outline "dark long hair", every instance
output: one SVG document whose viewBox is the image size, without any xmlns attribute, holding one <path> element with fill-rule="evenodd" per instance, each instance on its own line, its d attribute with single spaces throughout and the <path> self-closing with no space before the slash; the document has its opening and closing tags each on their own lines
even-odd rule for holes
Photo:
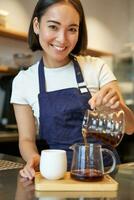
<svg viewBox="0 0 134 200">
<path fill-rule="evenodd" d="M 33 13 L 33 14 L 30 25 L 29 30 L 28 36 L 28 40 L 29 46 L 32 51 L 41 50 L 42 50 L 42 48 L 39 42 L 39 36 L 34 33 L 33 26 L 33 20 L 36 16 L 37 17 L 39 22 L 41 21 L 41 17 L 43 16 L 46 11 L 50 6 L 60 2 L 67 2 L 73 5 L 73 6 L 77 11 L 79 14 L 80 18 L 79 35 L 78 40 L 76 45 L 72 51 L 71 53 L 75 55 L 77 55 L 83 52 L 87 49 L 87 30 L 86 26 L 85 17 L 82 5 L 81 4 L 80 0 L 39 0 L 37 3 L 37 4 Z"/>
</svg>

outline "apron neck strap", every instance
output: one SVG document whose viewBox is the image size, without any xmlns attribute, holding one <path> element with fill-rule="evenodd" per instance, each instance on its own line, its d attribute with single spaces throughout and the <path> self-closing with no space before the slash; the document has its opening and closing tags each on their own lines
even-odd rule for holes
<svg viewBox="0 0 134 200">
<path fill-rule="evenodd" d="M 39 88 L 40 92 L 42 92 L 46 91 L 45 84 L 45 80 L 44 67 L 43 59 L 42 57 L 39 63 L 38 69 L 39 81 Z"/>
<path fill-rule="evenodd" d="M 77 83 L 81 83 L 84 82 L 83 76 L 78 62 L 76 57 L 73 57 L 73 61 L 72 59 L 73 62 L 75 71 Z"/>
<path fill-rule="evenodd" d="M 84 81 L 83 75 L 82 74 L 81 69 L 76 57 L 73 57 L 74 68 L 75 70 L 76 78 L 78 85 L 79 90 L 81 94 L 84 93 L 90 92 L 89 91 L 87 87 L 85 82 Z"/>
</svg>

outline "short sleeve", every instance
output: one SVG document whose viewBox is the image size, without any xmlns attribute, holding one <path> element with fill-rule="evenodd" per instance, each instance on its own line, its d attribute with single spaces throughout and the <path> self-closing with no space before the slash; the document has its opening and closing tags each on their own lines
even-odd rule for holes
<svg viewBox="0 0 134 200">
<path fill-rule="evenodd" d="M 100 88 L 106 84 L 117 79 L 116 78 L 115 76 L 108 65 L 105 63 L 104 63 L 100 66 L 99 79 L 99 84 Z"/>
<path fill-rule="evenodd" d="M 24 72 L 22 70 L 14 79 L 12 85 L 12 91 L 11 96 L 10 103 L 25 104 L 28 104 L 27 97 L 27 86 L 26 88 L 27 83 L 24 76 Z"/>
<path fill-rule="evenodd" d="M 84 79 L 85 82 L 88 88 L 91 93 L 92 94 L 96 93 L 101 87 L 110 82 L 116 80 L 116 78 L 110 68 L 105 62 L 103 59 L 95 57 L 87 56 L 80 56 L 79 58 L 78 56 L 78 61 L 79 61 L 82 72 Z"/>
</svg>

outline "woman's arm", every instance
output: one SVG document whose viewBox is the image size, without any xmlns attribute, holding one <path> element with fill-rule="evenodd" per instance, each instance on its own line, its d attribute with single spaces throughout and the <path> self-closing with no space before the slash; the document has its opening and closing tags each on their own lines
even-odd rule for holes
<svg viewBox="0 0 134 200">
<path fill-rule="evenodd" d="M 111 82 L 105 85 L 97 92 L 93 95 L 93 96 L 89 101 L 89 103 L 92 109 L 96 108 L 94 107 L 104 106 L 108 107 L 112 109 L 123 109 L 123 110 L 125 114 L 125 131 L 127 134 L 131 134 L 134 133 L 134 114 L 126 105 L 120 91 L 117 81 L 111 81 Z"/>
<path fill-rule="evenodd" d="M 33 115 L 31 107 L 28 105 L 13 104 L 17 123 L 18 127 L 19 135 L 19 146 L 20 152 L 22 157 L 26 162 L 27 163 L 23 170 L 21 170 L 21 174 L 23 177 L 27 177 L 31 179 L 34 177 L 36 168 L 38 167 L 40 158 L 36 145 L 36 130 L 35 119 Z"/>
</svg>

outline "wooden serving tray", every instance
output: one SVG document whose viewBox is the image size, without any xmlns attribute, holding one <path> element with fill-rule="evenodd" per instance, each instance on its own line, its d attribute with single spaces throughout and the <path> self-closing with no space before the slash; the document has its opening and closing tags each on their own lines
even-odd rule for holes
<svg viewBox="0 0 134 200">
<path fill-rule="evenodd" d="M 47 198 L 52 199 L 67 199 L 65 198 L 70 199 L 70 198 L 72 199 L 76 198 L 80 199 L 81 197 L 81 199 L 90 198 L 97 198 L 101 199 L 99 198 L 108 199 L 106 198 L 110 199 L 112 198 L 117 199 L 118 193 L 118 191 L 96 191 L 98 192 L 92 191 L 94 192 L 88 191 L 72 191 L 74 192 L 70 191 L 37 191 L 36 189 L 35 194 L 36 198 L 49 199 Z"/>
<path fill-rule="evenodd" d="M 118 189 L 118 183 L 112 178 L 108 175 L 105 175 L 101 181 L 95 181 L 97 182 L 90 181 L 92 182 L 86 182 L 75 180 L 70 177 L 70 172 L 67 172 L 64 177 L 63 179 L 57 180 L 48 180 L 41 176 L 41 175 L 38 171 L 35 176 L 35 190 L 40 191 L 92 191 L 90 192 L 96 191 L 94 192 L 101 191 L 117 191 Z"/>
</svg>

